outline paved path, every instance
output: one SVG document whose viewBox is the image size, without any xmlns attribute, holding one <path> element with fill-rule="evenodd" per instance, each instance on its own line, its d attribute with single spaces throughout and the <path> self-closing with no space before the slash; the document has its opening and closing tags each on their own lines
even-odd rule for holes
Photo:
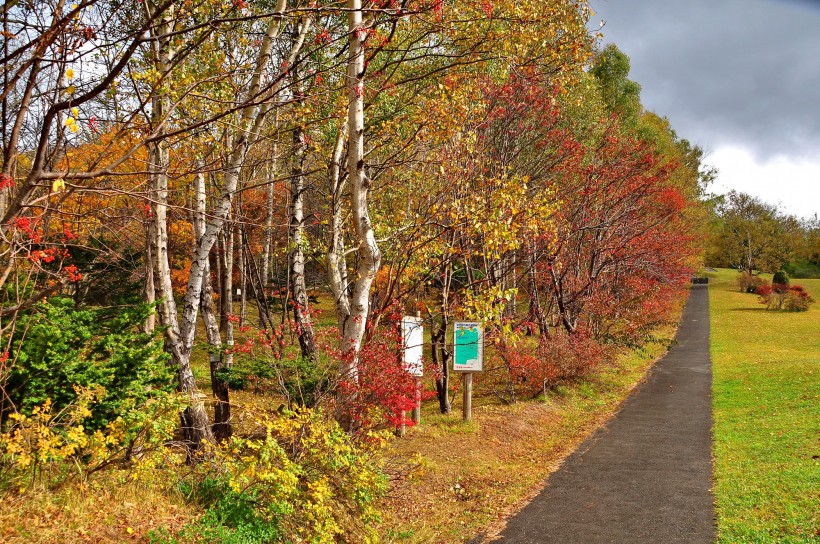
<svg viewBox="0 0 820 544">
<path fill-rule="evenodd" d="M 613 420 L 580 446 L 548 480 L 548 487 L 517 515 L 510 520 L 499 541 L 506 544 L 555 543 L 613 543 L 692 544 L 713 542 L 715 536 L 713 499 L 711 493 L 711 370 L 709 350 L 708 294 L 706 285 L 695 285 L 692 290 L 673 349 L 653 367 L 646 380 L 630 397 Z"/>
</svg>

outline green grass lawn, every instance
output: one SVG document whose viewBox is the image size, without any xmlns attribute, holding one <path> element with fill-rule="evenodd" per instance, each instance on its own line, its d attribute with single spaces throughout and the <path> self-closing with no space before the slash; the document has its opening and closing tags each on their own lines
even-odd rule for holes
<svg viewBox="0 0 820 544">
<path fill-rule="evenodd" d="M 711 349 L 714 373 L 715 490 L 718 521 L 718 542 L 735 543 L 781 543 L 820 542 L 820 303 L 813 304 L 807 312 L 794 313 L 765 310 L 755 295 L 739 292 L 735 283 L 736 271 L 722 270 L 710 275 Z M 820 280 L 792 280 L 803 286 L 820 301 Z"/>
</svg>

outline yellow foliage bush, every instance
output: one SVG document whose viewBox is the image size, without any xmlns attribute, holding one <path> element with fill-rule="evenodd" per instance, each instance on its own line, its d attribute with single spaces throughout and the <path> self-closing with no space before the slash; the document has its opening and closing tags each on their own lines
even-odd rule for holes
<svg viewBox="0 0 820 544">
<path fill-rule="evenodd" d="M 195 466 L 184 465 L 185 456 L 170 447 L 182 401 L 175 395 L 150 401 L 138 421 L 141 429 L 134 430 L 131 417 L 115 419 L 104 428 L 91 431 L 82 424 L 92 415 L 93 404 L 106 395 L 103 387 L 75 388 L 79 400 L 56 412 L 50 399 L 27 414 L 11 413 L 0 436 L 0 493 L 22 493 L 41 483 L 49 489 L 74 475 L 84 479 L 103 467 L 123 467 L 119 481 L 161 482 L 168 494 L 183 492 L 203 507 L 204 515 L 175 535 L 161 529 L 153 535 L 154 542 L 300 542 L 323 543 L 377 541 L 374 525 L 381 519 L 374 502 L 386 491 L 387 482 L 381 466 L 380 450 L 387 444 L 387 435 L 374 433 L 355 439 L 341 429 L 333 419 L 320 411 L 308 410 L 258 415 L 248 434 L 205 446 Z"/>
<path fill-rule="evenodd" d="M 370 434 L 364 443 L 355 441 L 332 419 L 317 411 L 305 410 L 262 416 L 257 421 L 259 432 L 249 438 L 235 436 L 222 444 L 209 444 L 193 476 L 198 479 L 192 488 L 207 486 L 213 490 L 208 507 L 217 516 L 205 516 L 204 524 L 228 526 L 241 531 L 261 521 L 266 531 L 275 528 L 277 541 L 322 543 L 345 542 L 372 542 L 377 539 L 373 524 L 380 519 L 374 502 L 385 491 L 387 483 L 377 453 L 386 443 L 386 436 Z M 223 533 L 213 533 L 204 539 L 209 542 L 218 534 L 220 539 L 230 541 Z M 236 506 L 245 503 L 253 506 L 251 515 Z M 231 502 L 228 509 L 223 502 Z"/>
<path fill-rule="evenodd" d="M 111 463 L 129 457 L 135 448 L 142 452 L 153 450 L 172 435 L 175 424 L 175 416 L 179 409 L 179 402 L 172 397 L 152 401 L 145 407 L 146 417 L 139 419 L 141 429 L 130 428 L 125 419 L 118 417 L 106 425 L 105 429 L 88 430 L 82 423 L 92 416 L 91 405 L 105 397 L 105 388 L 100 386 L 86 387 L 74 386 L 78 400 L 55 413 L 50 399 L 32 409 L 31 415 L 9 413 L 7 426 L 0 434 L 0 467 L 2 471 L 4 488 L 10 484 L 21 491 L 42 476 L 53 482 L 59 482 L 71 472 L 83 477 Z"/>
</svg>

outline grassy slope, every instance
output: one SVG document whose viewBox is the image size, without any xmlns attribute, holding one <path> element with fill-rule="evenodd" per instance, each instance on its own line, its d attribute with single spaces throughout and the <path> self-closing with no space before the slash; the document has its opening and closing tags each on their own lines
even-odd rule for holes
<svg viewBox="0 0 820 544">
<path fill-rule="evenodd" d="M 814 304 L 807 313 L 767 312 L 754 295 L 739 293 L 735 283 L 736 271 L 722 270 L 714 274 L 710 291 L 714 377 L 715 492 L 718 515 L 719 542 L 817 542 L 820 538 L 820 336 L 820 305 Z M 820 280 L 795 280 L 816 297 L 820 299 Z"/>
<path fill-rule="evenodd" d="M 199 514 L 193 506 L 186 503 L 180 493 L 169 494 L 164 483 L 124 481 L 126 476 L 115 471 L 106 471 L 97 476 L 88 484 L 73 479 L 55 490 L 38 488 L 19 495 L 12 492 L 3 497 L 3 503 L 0 507 L 0 543 L 17 544 L 89 543 L 148 543 L 148 532 L 161 527 L 173 531 L 179 530 Z"/>
</svg>

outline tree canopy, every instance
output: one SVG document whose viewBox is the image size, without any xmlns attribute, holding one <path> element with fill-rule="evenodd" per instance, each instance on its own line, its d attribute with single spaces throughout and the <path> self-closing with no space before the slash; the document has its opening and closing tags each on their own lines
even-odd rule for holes
<svg viewBox="0 0 820 544">
<path fill-rule="evenodd" d="M 94 413 L 95 431 L 113 433 L 95 442 L 73 423 L 55 435 L 77 438 L 61 459 L 84 461 L 81 444 L 97 443 L 99 456 L 130 458 L 168 439 L 168 429 L 148 424 L 161 408 L 179 415 L 177 433 L 189 464 L 217 459 L 230 478 L 213 484 L 220 494 L 258 509 L 248 523 L 276 520 L 281 540 L 351 531 L 340 509 L 309 509 L 333 495 L 370 521 L 369 501 L 382 485 L 364 462 L 346 465 L 336 480 L 332 468 L 347 454 L 327 452 L 332 444 L 366 459 L 377 429 L 402 425 L 416 398 L 416 382 L 402 367 L 400 316 L 419 313 L 430 333 L 430 388 L 444 414 L 451 410 L 452 323 L 460 318 L 483 322 L 490 368 L 477 386 L 506 404 L 536 394 L 549 384 L 591 372 L 622 346 L 641 346 L 671 315 L 700 259 L 705 187 L 714 175 L 700 149 L 676 134 L 667 119 L 642 109 L 639 84 L 629 79 L 629 58 L 612 44 L 599 51 L 586 26 L 591 10 L 585 1 L 440 0 L 248 1 L 198 0 L 8 2 L 4 8 L 0 271 L 1 420 L 5 425 L 44 413 L 38 404 L 46 398 L 60 411 L 102 402 L 108 411 Z M 750 268 L 772 267 L 791 251 L 767 242 L 784 223 L 766 206 L 734 193 L 719 211 L 727 258 Z M 102 356 L 112 360 L 93 371 L 71 368 L 83 383 L 37 381 L 36 397 L 21 398 L 20 376 L 34 376 L 64 361 L 48 351 L 48 316 L 78 320 L 73 365 L 90 367 Z M 237 423 L 235 391 L 252 389 L 267 419 L 252 429 Z M 171 396 L 156 367 L 167 360 L 179 395 Z M 119 311 L 128 316 L 103 327 L 92 320 Z M 145 415 L 117 421 L 113 408 Z M 306 429 L 315 429 L 327 442 L 309 443 Z M 281 495 L 265 484 L 276 479 Z M 240 482 L 259 495 L 245 496 Z M 151 394 L 130 394 L 143 385 Z M 281 496 L 298 507 L 282 507 Z"/>
</svg>

